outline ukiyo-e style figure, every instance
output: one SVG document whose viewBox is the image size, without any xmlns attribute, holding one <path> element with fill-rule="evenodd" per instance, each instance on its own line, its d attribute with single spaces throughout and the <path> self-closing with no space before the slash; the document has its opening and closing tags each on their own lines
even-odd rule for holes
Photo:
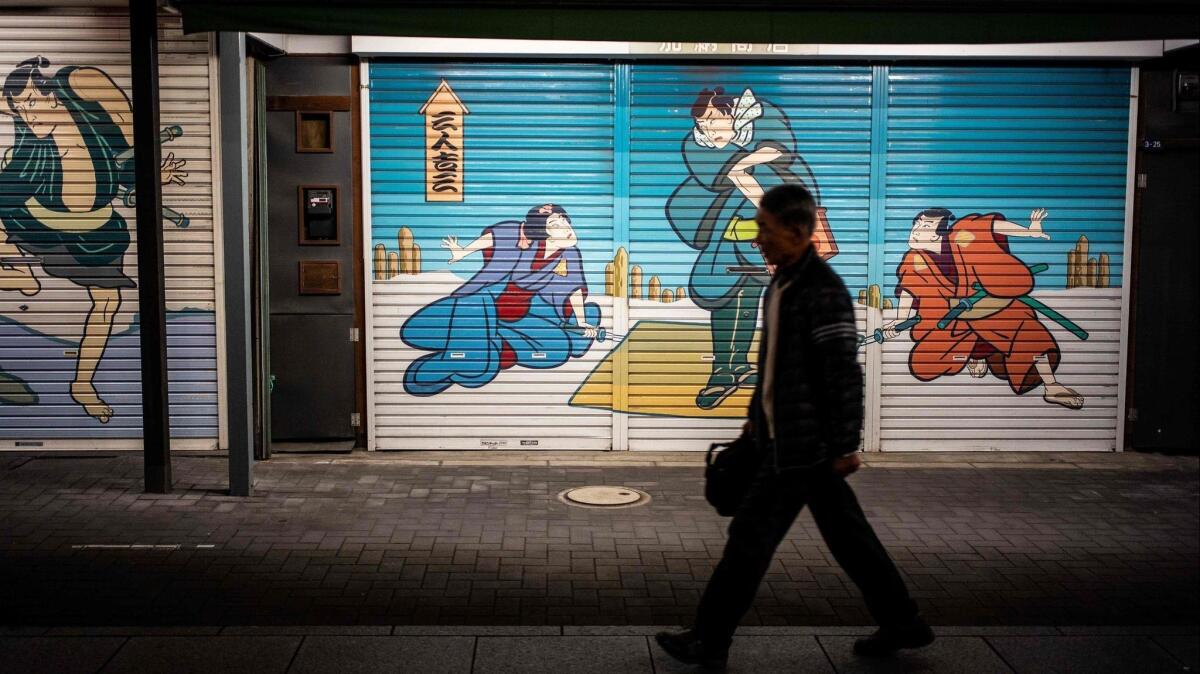
<svg viewBox="0 0 1200 674">
<path fill-rule="evenodd" d="M 908 359 L 911 374 L 923 382 L 968 370 L 972 377 L 982 378 L 989 372 L 1006 381 L 1014 392 L 1022 395 L 1042 385 L 1044 401 L 1071 409 L 1081 409 L 1085 397 L 1058 382 L 1055 376 L 1062 356 L 1056 340 L 1039 319 L 1039 312 L 1085 339 L 1082 329 L 1028 295 L 1034 287 L 1034 274 L 1044 269 L 1043 265 L 1028 266 L 1009 251 L 1008 237 L 1050 238 L 1041 227 L 1047 213 L 1044 209 L 1033 210 L 1029 228 L 1006 220 L 1002 214 L 972 214 L 957 220 L 947 209 L 927 209 L 915 217 L 909 237 L 909 248 L 897 269 L 897 317 L 883 328 L 886 338 L 895 338 L 899 321 L 916 318 L 910 334 L 914 343 Z"/>
<path fill-rule="evenodd" d="M 105 424 L 114 413 L 94 388 L 93 381 L 122 301 L 120 289 L 136 287 L 121 267 L 131 238 L 125 220 L 113 207 L 114 198 L 129 198 L 133 191 L 132 115 L 128 98 L 106 73 L 93 67 L 65 66 L 47 77 L 48 60 L 39 56 L 20 63 L 4 80 L 5 115 L 12 116 L 15 134 L 13 146 L 4 151 L 0 179 L 0 291 L 17 291 L 32 298 L 42 289 L 31 265 L 40 264 L 43 273 L 68 280 L 87 289 L 92 305 L 86 317 L 70 395 L 92 417 Z M 169 155 L 163 160 L 162 183 L 184 184 L 183 162 Z"/>
<path fill-rule="evenodd" d="M 758 378 L 755 363 L 749 353 L 756 330 L 760 301 L 770 274 L 753 242 L 758 230 L 754 216 L 764 191 L 783 183 L 798 183 L 809 189 L 820 203 L 819 189 L 811 169 L 799 155 L 789 120 L 781 109 L 747 89 L 738 97 L 726 96 L 722 87 L 701 91 L 690 109 L 694 127 L 682 141 L 681 153 L 689 175 L 677 188 L 666 203 L 666 216 L 681 241 L 699 252 L 689 280 L 688 293 L 698 306 L 709 312 L 713 359 L 708 383 L 696 394 L 695 405 L 703 410 L 715 408 L 741 387 L 753 388 Z M 825 215 L 825 209 L 820 207 L 812 242 L 818 255 L 827 260 L 837 252 Z"/>
<path fill-rule="evenodd" d="M 456 384 L 469 388 L 479 388 L 494 380 L 499 371 L 516 365 L 540 369 L 554 368 L 585 354 L 598 333 L 600 310 L 598 304 L 586 302 L 588 290 L 576 237 L 569 216 L 560 205 L 546 204 L 532 208 L 523 221 L 503 221 L 486 228 L 478 238 L 464 247 L 452 236 L 443 241 L 454 263 L 477 251 L 485 257 L 482 269 L 450 295 L 421 308 L 404 323 L 400 336 L 408 346 L 433 352 L 415 360 L 404 373 L 404 388 L 410 395 L 433 396 Z"/>
</svg>

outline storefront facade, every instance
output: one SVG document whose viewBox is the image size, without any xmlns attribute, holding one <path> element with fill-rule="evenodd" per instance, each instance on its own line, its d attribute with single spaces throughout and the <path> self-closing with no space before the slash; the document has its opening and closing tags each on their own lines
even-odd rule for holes
<svg viewBox="0 0 1200 674">
<path fill-rule="evenodd" d="M 756 376 L 754 326 L 767 273 L 753 245 L 754 190 L 799 181 L 817 195 L 821 213 L 819 249 L 856 298 L 867 399 L 864 447 L 869 450 L 964 449 L 1113 450 L 1119 446 L 1129 221 L 1131 114 L 1136 75 L 1128 66 L 983 63 L 874 65 L 869 63 L 585 61 L 406 61 L 375 56 L 364 69 L 368 306 L 368 422 L 373 449 L 699 449 L 737 432 Z M 541 233 L 547 217 L 559 222 L 558 232 Z"/>
<path fill-rule="evenodd" d="M 938 53 L 936 44 L 893 54 L 878 48 L 846 48 L 826 56 L 804 46 L 667 43 L 563 49 L 560 44 L 450 47 L 435 39 L 352 38 L 343 52 L 359 76 L 358 102 L 339 101 L 334 124 L 354 123 L 354 185 L 341 191 L 363 276 L 342 263 L 339 290 L 360 295 L 350 331 L 366 393 L 352 426 L 365 426 L 368 450 L 699 450 L 737 433 L 756 378 L 756 327 L 768 271 L 753 244 L 756 195 L 777 183 L 809 186 L 820 204 L 818 251 L 844 279 L 857 311 L 866 396 L 864 450 L 1114 450 L 1123 447 L 1131 240 L 1138 45 L 1067 48 L 1036 45 Z M 60 158 L 61 184 L 87 186 L 92 202 L 72 209 L 29 167 L 29 87 L 0 102 L 0 150 L 4 151 L 0 289 L 0 449 L 136 448 L 140 433 L 132 188 L 122 183 L 121 108 L 129 89 L 127 18 L 120 10 L 5 11 L 0 28 L 7 81 L 77 98 L 103 110 L 110 124 L 91 130 L 112 156 L 91 166 Z M 181 34 L 176 16 L 163 14 L 160 60 L 164 154 L 164 202 L 172 431 L 182 448 L 225 448 L 226 416 L 221 203 L 215 39 Z M 89 223 L 104 216 L 95 233 L 70 239 L 49 234 L 58 220 Z M 285 282 L 300 283 L 290 261 Z"/>
</svg>

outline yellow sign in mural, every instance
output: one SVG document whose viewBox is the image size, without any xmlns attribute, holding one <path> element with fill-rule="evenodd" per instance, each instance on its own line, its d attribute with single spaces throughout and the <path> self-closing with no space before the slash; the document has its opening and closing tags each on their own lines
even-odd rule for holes
<svg viewBox="0 0 1200 674">
<path fill-rule="evenodd" d="M 444 78 L 419 111 L 425 117 L 426 183 L 425 201 L 440 202 L 462 202 L 464 197 L 464 123 L 468 110 Z"/>
</svg>

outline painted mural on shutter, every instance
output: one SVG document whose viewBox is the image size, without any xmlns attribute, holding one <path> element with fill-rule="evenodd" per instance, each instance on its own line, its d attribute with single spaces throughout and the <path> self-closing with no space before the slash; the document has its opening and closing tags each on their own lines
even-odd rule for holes
<svg viewBox="0 0 1200 674">
<path fill-rule="evenodd" d="M 374 448 L 383 449 L 608 449 L 612 443 L 612 412 L 567 404 L 612 345 L 612 281 L 605 276 L 614 255 L 613 68 L 599 65 L 370 64 L 371 311 L 371 352 Z"/>
<path fill-rule="evenodd" d="M 843 278 L 857 307 L 866 390 L 865 446 L 870 449 L 1001 448 L 1106 449 L 1115 444 L 1128 134 L 1128 70 L 1094 68 L 668 65 L 372 66 L 375 411 L 378 447 L 520 447 L 523 439 L 566 448 L 698 449 L 737 433 L 756 380 L 757 326 L 769 271 L 753 244 L 755 199 L 774 184 L 797 181 L 818 198 L 817 250 Z M 535 342 L 511 324 L 535 315 L 528 297 L 540 297 L 522 223 L 537 218 L 536 206 L 568 216 L 579 235 L 578 249 L 603 330 L 576 359 L 570 338 L 585 333 L 565 307 L 546 312 L 549 342 L 565 345 L 546 368 L 525 360 L 520 347 Z M 582 101 L 581 81 L 604 86 Z M 556 431 L 539 437 L 532 430 L 552 424 Z"/>
<path fill-rule="evenodd" d="M 141 415 L 132 167 L 128 19 L 122 12 L 68 10 L 29 13 L 0 11 L 0 72 L 4 88 L 0 108 L 0 385 L 0 446 L 107 446 L 140 436 Z M 194 447 L 214 447 L 218 433 L 217 339 L 214 312 L 214 247 L 210 105 L 210 46 L 207 36 L 182 36 L 177 16 L 161 18 L 160 57 L 164 213 L 172 433 Z"/>
<path fill-rule="evenodd" d="M 817 252 L 834 266 L 854 292 L 866 288 L 871 116 L 871 70 L 865 67 L 689 66 L 632 65 L 630 92 L 628 254 L 618 261 L 627 272 L 628 336 L 612 360 L 627 369 L 628 385 L 613 396 L 615 409 L 628 415 L 628 447 L 633 450 L 703 449 L 713 442 L 738 434 L 757 376 L 757 332 L 762 294 L 771 276 L 755 244 L 757 200 L 763 191 L 782 183 L 804 184 L 818 198 Z"/>
<path fill-rule="evenodd" d="M 895 301 L 895 310 L 883 313 L 884 327 L 897 336 L 883 344 L 881 449 L 1112 449 L 1116 437 L 1129 97 L 1129 70 L 1088 68 L 894 67 L 889 72 L 887 111 L 885 296 Z"/>
</svg>

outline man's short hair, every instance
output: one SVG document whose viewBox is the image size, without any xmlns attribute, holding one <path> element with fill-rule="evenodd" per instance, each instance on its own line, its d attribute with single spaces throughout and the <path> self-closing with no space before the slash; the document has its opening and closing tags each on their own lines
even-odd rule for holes
<svg viewBox="0 0 1200 674">
<path fill-rule="evenodd" d="M 805 234 L 811 234 L 814 230 L 816 218 L 816 203 L 810 192 L 803 186 L 791 183 L 775 186 L 766 192 L 760 202 L 761 208 L 775 216 L 782 225 L 796 229 Z"/>
</svg>

